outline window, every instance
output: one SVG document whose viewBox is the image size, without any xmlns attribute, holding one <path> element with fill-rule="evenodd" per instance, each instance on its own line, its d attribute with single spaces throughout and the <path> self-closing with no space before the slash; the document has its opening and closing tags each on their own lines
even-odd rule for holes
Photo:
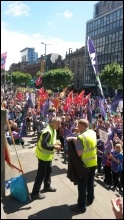
<svg viewBox="0 0 124 220">
<path fill-rule="evenodd" d="M 121 18 L 120 22 L 120 26 L 123 26 L 123 20 Z"/>
<path fill-rule="evenodd" d="M 111 44 L 108 45 L 109 49 L 109 52 L 111 52 Z"/>
<path fill-rule="evenodd" d="M 112 30 L 112 24 L 113 23 L 109 24 L 109 30 Z"/>
<path fill-rule="evenodd" d="M 116 32 L 116 38 L 119 36 L 119 32 Z"/>
<path fill-rule="evenodd" d="M 115 45 L 115 51 L 118 51 L 118 42 L 116 42 Z"/>
<path fill-rule="evenodd" d="M 109 25 L 106 26 L 106 31 L 109 31 Z"/>
<path fill-rule="evenodd" d="M 110 20 L 112 20 L 113 16 L 112 17 L 112 12 L 110 15 Z"/>
<path fill-rule="evenodd" d="M 121 52 L 118 52 L 118 61 L 121 61 Z"/>
<path fill-rule="evenodd" d="M 100 34 L 100 29 L 98 29 L 98 34 Z"/>
<path fill-rule="evenodd" d="M 117 27 L 116 26 L 116 22 L 113 23 L 113 28 Z"/>
<path fill-rule="evenodd" d="M 116 22 L 116 27 L 119 27 L 119 21 Z"/>
<path fill-rule="evenodd" d="M 103 41 L 105 44 L 105 36 L 103 36 Z"/>
<path fill-rule="evenodd" d="M 115 10 L 113 20 L 117 21 L 116 20 L 116 12 Z"/>
<path fill-rule="evenodd" d="M 121 12 L 120 8 L 118 11 L 117 9 L 117 17 L 120 17 L 121 13 Z"/>
<path fill-rule="evenodd" d="M 121 8 L 120 11 L 121 16 L 119 17 L 123 18 L 123 8 Z"/>
<path fill-rule="evenodd" d="M 95 30 L 95 35 L 97 35 L 97 30 Z"/>
<path fill-rule="evenodd" d="M 115 44 L 113 42 L 112 45 L 111 51 L 114 52 Z"/>
</svg>

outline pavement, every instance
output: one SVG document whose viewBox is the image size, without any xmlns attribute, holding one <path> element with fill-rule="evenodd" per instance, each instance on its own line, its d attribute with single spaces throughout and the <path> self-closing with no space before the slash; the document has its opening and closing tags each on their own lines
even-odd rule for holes
<svg viewBox="0 0 124 220">
<path fill-rule="evenodd" d="M 79 214 L 71 211 L 70 206 L 76 204 L 78 195 L 77 187 L 67 178 L 67 170 L 68 164 L 65 165 L 63 155 L 60 151 L 60 154 L 56 153 L 53 161 L 52 184 L 53 187 L 57 188 L 57 192 L 48 192 L 44 194 L 46 194 L 46 198 L 42 200 L 30 200 L 25 203 L 21 203 L 11 197 L 9 190 L 6 190 L 6 196 L 1 200 L 3 207 L 3 211 L 1 214 L 1 219 L 6 219 L 4 218 L 11 219 L 83 219 L 81 218 L 88 219 L 116 219 L 112 210 L 111 199 L 116 193 L 109 188 L 105 188 L 102 177 L 95 177 L 95 199 L 92 205 L 87 207 L 87 211 L 83 214 Z M 27 183 L 28 188 L 30 193 L 31 193 L 36 174 L 38 164 L 37 159 L 34 152 L 36 143 L 37 141 L 37 137 L 32 136 L 33 132 L 25 138 L 25 142 L 24 149 L 20 146 L 16 144 L 17 153 L 23 169 L 24 173 L 23 175 Z M 11 168 L 5 163 L 5 180 L 8 180 L 21 174 L 16 170 Z M 20 167 L 18 162 L 16 152 L 14 147 L 9 147 L 10 151 L 11 161 L 15 166 Z M 43 188 L 43 184 L 41 190 L 41 192 Z"/>
</svg>

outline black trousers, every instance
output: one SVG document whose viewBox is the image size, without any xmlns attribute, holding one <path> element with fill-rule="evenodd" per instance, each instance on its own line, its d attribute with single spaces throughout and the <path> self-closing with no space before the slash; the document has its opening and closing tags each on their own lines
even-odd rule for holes
<svg viewBox="0 0 124 220">
<path fill-rule="evenodd" d="M 78 206 L 83 209 L 84 208 L 86 208 L 86 204 L 88 200 L 89 203 L 92 203 L 94 199 L 94 178 L 95 174 L 96 166 L 92 167 L 89 168 L 90 171 L 88 175 L 79 181 L 78 186 Z"/>
<path fill-rule="evenodd" d="M 105 177 L 104 182 L 105 182 L 109 185 L 113 184 L 112 183 L 112 178 L 111 167 L 109 166 L 104 166 L 104 171 Z"/>
<path fill-rule="evenodd" d="M 118 187 L 119 189 L 120 191 L 121 189 L 121 184 L 119 180 L 120 172 L 117 172 L 117 173 L 112 170 L 113 179 L 113 183 L 115 188 Z"/>
<path fill-rule="evenodd" d="M 32 194 L 38 194 L 40 190 L 43 180 L 44 182 L 44 188 L 49 188 L 51 184 L 51 180 L 52 166 L 52 161 L 45 161 L 38 159 L 38 168 L 37 173 L 34 184 L 32 192 Z"/>
</svg>

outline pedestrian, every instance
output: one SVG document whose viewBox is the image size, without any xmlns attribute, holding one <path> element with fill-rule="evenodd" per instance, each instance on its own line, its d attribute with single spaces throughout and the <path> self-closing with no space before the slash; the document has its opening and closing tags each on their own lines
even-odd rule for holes
<svg viewBox="0 0 124 220">
<path fill-rule="evenodd" d="M 86 206 L 92 204 L 94 200 L 94 180 L 95 172 L 97 164 L 97 143 L 96 132 L 91 129 L 89 129 L 89 123 L 87 119 L 79 119 L 78 124 L 79 135 L 76 137 L 71 137 L 67 139 L 70 140 L 68 139 L 74 140 L 75 144 L 75 148 L 78 155 L 84 163 L 89 170 L 89 172 L 86 176 L 79 180 L 78 185 L 78 203 L 76 206 L 72 206 L 71 209 L 76 212 L 79 212 L 84 213 L 86 210 Z"/>
<path fill-rule="evenodd" d="M 57 139 L 56 130 L 58 130 L 60 127 L 61 123 L 61 119 L 57 117 L 55 118 L 53 118 L 49 124 L 43 131 L 41 134 L 40 138 L 37 145 L 36 150 L 35 152 L 38 159 L 38 169 L 35 181 L 33 188 L 31 197 L 33 198 L 31 199 L 44 199 L 45 197 L 45 195 L 40 193 L 39 191 L 43 181 L 44 181 L 44 192 L 55 192 L 56 190 L 56 189 L 51 187 L 51 181 L 52 165 L 52 161 L 54 156 L 55 150 L 60 150 L 61 146 L 61 145 L 57 143 Z"/>
</svg>

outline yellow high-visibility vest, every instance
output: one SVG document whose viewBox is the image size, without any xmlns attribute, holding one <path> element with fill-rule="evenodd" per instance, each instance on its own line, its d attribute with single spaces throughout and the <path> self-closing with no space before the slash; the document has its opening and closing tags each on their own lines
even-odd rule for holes
<svg viewBox="0 0 124 220">
<path fill-rule="evenodd" d="M 78 134 L 78 138 L 82 141 L 83 148 L 84 146 L 83 150 L 83 153 L 81 157 L 82 160 L 87 167 L 92 167 L 97 165 L 97 139 L 95 131 L 94 131 L 90 129 L 87 130 L 83 133 L 79 135 Z"/>
<path fill-rule="evenodd" d="M 35 151 L 37 158 L 42 160 L 45 161 L 52 161 L 54 156 L 55 150 L 51 151 L 44 149 L 41 144 L 43 135 L 44 133 L 49 132 L 51 134 L 51 138 L 48 144 L 53 145 L 56 143 L 56 130 L 51 128 L 49 125 L 43 130 L 43 131 L 40 137 Z"/>
</svg>

